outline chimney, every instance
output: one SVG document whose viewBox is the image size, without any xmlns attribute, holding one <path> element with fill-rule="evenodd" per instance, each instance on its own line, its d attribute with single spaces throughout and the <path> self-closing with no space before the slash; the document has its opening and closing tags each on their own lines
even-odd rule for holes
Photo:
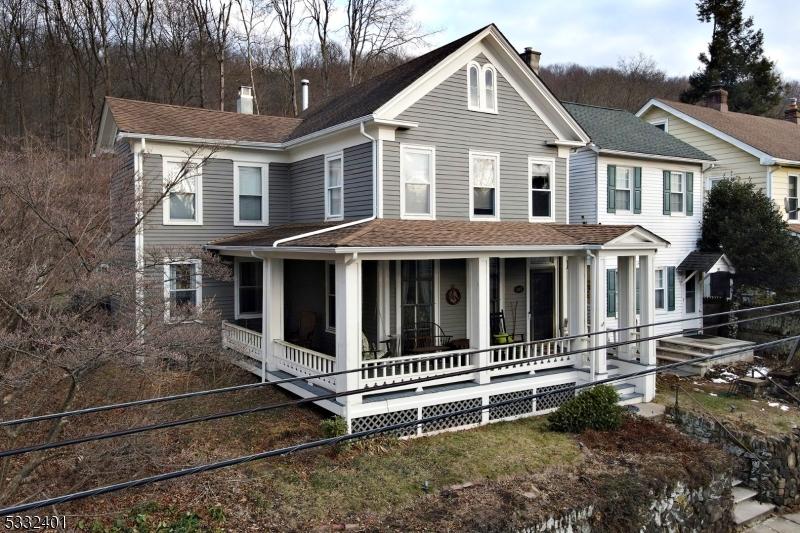
<svg viewBox="0 0 800 533">
<path fill-rule="evenodd" d="M 238 93 L 237 102 L 237 113 L 248 114 L 253 114 L 254 107 L 253 102 L 253 88 L 249 86 L 241 86 Z"/>
<path fill-rule="evenodd" d="M 717 110 L 721 112 L 728 112 L 728 92 L 719 85 L 713 85 L 706 98 L 706 106 Z"/>
<path fill-rule="evenodd" d="M 308 108 L 309 102 L 309 79 L 302 79 L 301 82 L 302 89 L 301 90 L 301 110 L 304 111 Z"/>
<path fill-rule="evenodd" d="M 539 68 L 541 53 L 532 49 L 532 47 L 526 47 L 523 53 L 520 54 L 520 56 L 527 65 L 538 75 L 539 73 Z"/>
<path fill-rule="evenodd" d="M 796 97 L 788 98 L 787 106 L 784 112 L 784 119 L 795 124 L 800 124 L 800 116 L 798 113 L 798 100 Z"/>
</svg>

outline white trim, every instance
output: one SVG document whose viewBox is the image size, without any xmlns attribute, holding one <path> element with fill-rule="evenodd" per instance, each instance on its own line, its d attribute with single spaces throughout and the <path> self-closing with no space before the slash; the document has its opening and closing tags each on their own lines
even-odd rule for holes
<svg viewBox="0 0 800 533">
<path fill-rule="evenodd" d="M 667 288 L 668 284 L 667 279 L 667 271 L 666 267 L 661 266 L 654 268 L 653 281 L 654 290 L 653 295 L 654 308 L 657 310 L 665 310 L 668 308 L 667 299 Z M 658 308 L 657 299 L 655 296 L 656 292 L 660 290 L 663 291 L 662 306 Z M 661 273 L 661 288 L 657 284 L 659 270 Z"/>
<path fill-rule="evenodd" d="M 490 63 L 480 65 L 477 61 L 473 60 L 468 62 L 466 66 L 467 76 L 467 110 L 493 114 L 498 114 L 498 73 L 495 67 Z M 486 87 L 486 73 L 491 71 L 493 80 L 493 99 L 491 108 L 487 106 Z M 477 81 L 478 105 L 472 104 L 472 83 L 470 74 L 473 68 L 477 70 Z"/>
<path fill-rule="evenodd" d="M 436 172 L 436 151 L 435 146 L 400 144 L 400 210 L 402 219 L 410 219 L 435 220 L 436 216 L 436 196 L 435 192 Z M 426 152 L 430 157 L 430 171 L 429 202 L 430 214 L 407 214 L 405 204 L 405 186 L 406 186 L 404 174 L 404 155 L 406 151 L 417 152 Z"/>
<path fill-rule="evenodd" d="M 269 226 L 269 191 L 268 186 L 269 180 L 268 176 L 269 170 L 269 163 L 259 164 L 246 162 L 234 161 L 234 196 L 233 200 L 234 206 L 234 226 Z M 261 209 L 262 217 L 260 221 L 250 220 L 240 221 L 240 204 L 239 199 L 240 179 L 239 168 L 243 166 L 248 167 L 260 168 L 262 181 L 261 196 L 262 204 Z"/>
<path fill-rule="evenodd" d="M 665 117 L 665 118 L 649 121 L 650 124 L 657 127 L 660 126 L 664 125 L 663 131 L 668 134 L 669 123 L 668 118 Z"/>
<path fill-rule="evenodd" d="M 556 172 L 555 158 L 548 158 L 529 156 L 528 160 L 527 177 L 528 203 L 527 211 L 529 222 L 555 222 L 555 198 L 556 192 L 555 188 Z M 531 181 L 532 164 L 541 164 L 550 165 L 551 168 L 549 188 L 550 194 L 550 216 L 532 216 L 533 196 L 533 191 Z M 536 189 L 543 191 L 545 189 Z"/>
<path fill-rule="evenodd" d="M 690 215 L 687 214 L 687 185 L 688 179 L 687 172 L 683 171 L 676 171 L 670 170 L 670 211 L 669 216 L 685 217 Z M 681 194 L 682 200 L 681 212 L 675 212 L 672 208 L 672 194 Z M 680 193 L 674 191 L 672 187 L 672 177 L 676 174 L 680 174 L 681 189 Z"/>
<path fill-rule="evenodd" d="M 325 266 L 324 273 L 325 278 L 324 281 L 325 292 L 324 296 L 325 316 L 325 332 L 335 334 L 336 332 L 336 327 L 330 325 L 330 318 L 329 304 L 328 300 L 331 295 L 330 290 L 329 270 L 332 266 L 334 269 L 334 277 L 336 276 L 335 272 L 336 262 L 332 260 L 328 260 L 324 262 Z M 334 291 L 332 295 L 336 299 L 336 283 L 334 283 Z M 338 301 L 336 305 L 338 307 Z"/>
<path fill-rule="evenodd" d="M 628 157 L 649 160 L 657 160 L 672 161 L 684 163 L 711 164 L 714 160 L 686 158 L 674 156 L 668 156 L 653 154 L 648 154 L 636 152 L 630 152 L 619 150 L 603 149 L 594 147 L 593 150 L 602 155 Z"/>
<path fill-rule="evenodd" d="M 170 271 L 172 265 L 191 264 L 195 265 L 195 282 L 196 288 L 194 289 L 196 294 L 195 298 L 196 308 L 202 306 L 202 261 L 199 259 L 187 259 L 170 261 L 170 258 L 164 258 L 164 318 L 165 322 L 174 322 L 171 318 L 170 313 L 171 295 L 170 280 L 171 282 Z"/>
<path fill-rule="evenodd" d="M 242 263 L 259 263 L 259 268 L 262 272 L 262 296 L 264 291 L 263 260 L 258 258 L 249 257 L 234 257 L 234 318 L 237 320 L 241 318 L 258 318 L 262 317 L 264 307 L 263 306 L 263 296 L 262 299 L 262 313 L 240 313 L 240 282 L 241 281 L 240 268 Z"/>
<path fill-rule="evenodd" d="M 194 159 L 190 158 L 168 157 L 162 157 L 162 192 L 167 193 L 166 186 L 168 175 L 168 166 L 171 164 L 185 165 L 196 164 L 195 168 L 191 170 L 186 169 L 185 174 L 193 171 L 196 182 L 195 203 L 195 218 L 192 220 L 172 220 L 170 216 L 170 202 L 169 193 L 165 195 L 162 201 L 163 215 L 163 225 L 203 225 L 203 206 L 202 165 Z M 187 179 L 184 174 L 183 182 Z"/>
<path fill-rule="evenodd" d="M 787 182 L 786 209 L 787 222 L 790 224 L 796 224 L 800 223 L 800 213 L 796 210 L 800 208 L 800 201 L 797 200 L 800 198 L 800 174 L 787 174 Z M 790 218 L 788 200 L 794 198 L 797 205 L 795 209 L 794 218 Z M 787 195 L 791 190 L 791 179 L 795 179 L 795 195 L 794 197 Z"/>
<path fill-rule="evenodd" d="M 324 160 L 324 193 L 325 215 L 325 221 L 336 221 L 344 219 L 344 165 L 343 150 L 325 155 Z M 329 162 L 339 159 L 341 167 L 340 185 L 333 187 L 329 187 Z M 331 205 L 329 195 L 330 191 L 337 188 L 341 188 L 341 213 L 337 215 L 331 214 Z"/>
<path fill-rule="evenodd" d="M 489 152 L 469 150 L 468 156 L 469 164 L 469 219 L 480 221 L 500 221 L 500 216 L 500 152 Z M 474 187 L 473 164 L 473 159 L 494 159 L 495 163 L 494 207 L 492 215 L 476 215 L 474 212 Z"/>
</svg>

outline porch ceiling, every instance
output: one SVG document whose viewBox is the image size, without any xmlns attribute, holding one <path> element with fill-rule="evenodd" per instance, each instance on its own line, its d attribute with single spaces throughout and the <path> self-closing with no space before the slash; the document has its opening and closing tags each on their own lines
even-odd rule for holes
<svg viewBox="0 0 800 533">
<path fill-rule="evenodd" d="M 523 247 L 562 246 L 566 247 L 601 246 L 617 241 L 625 235 L 647 231 L 637 225 L 572 225 L 503 221 L 499 222 L 436 220 L 416 220 L 376 219 L 365 222 L 348 225 L 336 224 L 293 224 L 277 226 L 215 240 L 208 244 L 206 248 L 219 250 L 232 249 L 261 249 L 273 247 L 276 242 L 289 238 L 290 240 L 278 243 L 278 248 L 292 248 L 296 247 L 328 249 L 333 248 L 454 247 Z M 669 243 L 655 235 L 645 232 L 652 236 L 654 245 L 663 246 Z"/>
</svg>

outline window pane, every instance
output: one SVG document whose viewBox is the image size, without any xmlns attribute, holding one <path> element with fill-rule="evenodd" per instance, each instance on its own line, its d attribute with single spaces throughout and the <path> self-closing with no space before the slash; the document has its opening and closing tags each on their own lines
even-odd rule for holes
<svg viewBox="0 0 800 533">
<path fill-rule="evenodd" d="M 663 288 L 664 284 L 664 271 L 662 270 L 656 270 L 655 273 L 655 287 L 658 288 Z"/>
<path fill-rule="evenodd" d="M 417 285 L 417 303 L 422 304 L 427 304 L 432 303 L 433 290 L 432 289 L 433 285 L 432 281 L 419 281 Z"/>
<path fill-rule="evenodd" d="M 339 158 L 335 159 L 328 160 L 328 186 L 333 187 L 341 185 L 342 181 L 342 160 Z"/>
<path fill-rule="evenodd" d="M 683 212 L 683 193 L 671 193 L 670 196 L 671 212 Z"/>
<path fill-rule="evenodd" d="M 329 189 L 329 214 L 332 216 L 337 216 L 342 215 L 342 187 L 337 187 L 339 188 Z"/>
<path fill-rule="evenodd" d="M 196 195 L 191 193 L 171 192 L 169 196 L 169 217 L 173 220 L 195 220 L 195 201 Z"/>
<path fill-rule="evenodd" d="M 240 220 L 257 221 L 262 221 L 262 196 L 240 196 L 239 203 L 239 216 Z"/>
<path fill-rule="evenodd" d="M 531 164 L 531 183 L 532 189 L 550 189 L 550 172 L 551 168 L 550 165 L 538 164 Z"/>
<path fill-rule="evenodd" d="M 615 189 L 631 189 L 631 169 L 626 167 L 617 167 L 616 176 L 616 180 Z"/>
<path fill-rule="evenodd" d="M 615 190 L 616 205 L 616 209 L 621 210 L 630 210 L 630 190 Z"/>
<path fill-rule="evenodd" d="M 550 209 L 550 191 L 532 191 L 532 216 L 537 217 L 547 217 L 551 216 Z"/>
<path fill-rule="evenodd" d="M 671 192 L 683 192 L 683 174 L 679 173 L 671 173 Z"/>
<path fill-rule="evenodd" d="M 496 187 L 497 162 L 495 158 L 477 157 L 472 157 L 472 171 L 473 185 L 476 187 Z"/>
<path fill-rule="evenodd" d="M 255 286 L 262 287 L 262 277 L 263 271 L 261 262 L 248 261 L 239 262 L 239 280 L 240 286 L 248 286 L 252 287 Z"/>
<path fill-rule="evenodd" d="M 188 306 L 196 306 L 196 291 L 192 290 L 188 290 L 186 291 L 178 291 L 172 293 L 172 300 L 173 308 Z"/>
<path fill-rule="evenodd" d="M 477 67 L 471 66 L 469 69 L 469 78 L 470 100 L 470 106 L 478 107 L 480 105 L 479 100 L 479 79 L 478 71 Z"/>
<path fill-rule="evenodd" d="M 166 183 L 171 186 L 169 191 L 174 192 L 197 193 L 197 177 L 195 173 L 196 165 L 180 163 L 181 162 L 171 162 L 167 164 L 167 172 Z"/>
<path fill-rule="evenodd" d="M 251 167 L 239 166 L 239 195 L 261 196 L 262 192 L 262 184 L 261 167 Z"/>
<path fill-rule="evenodd" d="M 494 110 L 495 87 L 494 72 L 488 69 L 485 72 L 485 96 L 486 100 L 485 104 L 487 109 Z"/>
<path fill-rule="evenodd" d="M 190 290 L 196 288 L 195 268 L 195 264 L 174 264 L 170 266 L 170 276 L 173 290 Z"/>
<path fill-rule="evenodd" d="M 405 187 L 405 209 L 407 213 L 416 214 L 430 214 L 430 200 L 429 196 L 430 186 L 419 184 L 407 183 Z"/>
<path fill-rule="evenodd" d="M 430 183 L 431 171 L 431 157 L 429 153 L 425 153 L 410 151 L 405 151 L 403 164 L 404 180 L 409 183 Z"/>
<path fill-rule="evenodd" d="M 262 309 L 262 293 L 261 288 L 253 287 L 240 288 L 239 297 L 239 312 L 244 314 L 247 313 L 260 313 Z"/>
<path fill-rule="evenodd" d="M 473 201 L 474 215 L 494 215 L 495 193 L 495 189 L 491 188 L 476 188 L 473 189 L 474 198 Z"/>
<path fill-rule="evenodd" d="M 655 293 L 655 308 L 659 309 L 663 309 L 664 307 L 664 290 L 662 289 L 658 289 Z"/>
</svg>

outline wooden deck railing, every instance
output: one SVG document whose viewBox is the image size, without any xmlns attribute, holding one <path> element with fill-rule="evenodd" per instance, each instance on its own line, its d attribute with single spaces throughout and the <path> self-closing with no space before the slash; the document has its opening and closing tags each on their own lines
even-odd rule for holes
<svg viewBox="0 0 800 533">
<path fill-rule="evenodd" d="M 336 357 L 276 339 L 273 343 L 273 355 L 277 368 L 296 376 L 309 376 L 334 372 L 336 368 Z M 319 378 L 310 379 L 309 382 L 331 390 L 336 390 L 336 376 Z"/>
<path fill-rule="evenodd" d="M 224 348 L 231 349 L 241 354 L 257 360 L 260 362 L 262 357 L 262 337 L 261 333 L 242 327 L 226 321 L 222 321 L 222 343 Z"/>
</svg>

